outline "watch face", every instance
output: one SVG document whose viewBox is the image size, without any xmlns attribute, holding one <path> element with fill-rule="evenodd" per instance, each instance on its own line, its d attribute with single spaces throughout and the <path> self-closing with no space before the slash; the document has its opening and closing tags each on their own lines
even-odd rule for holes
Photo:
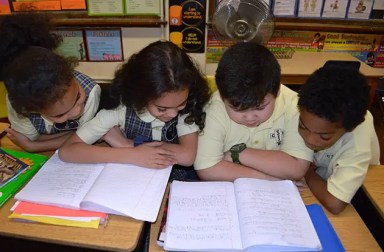
<svg viewBox="0 0 384 252">
<path fill-rule="evenodd" d="M 235 152 L 239 152 L 243 151 L 246 147 L 246 144 L 244 143 L 239 143 L 241 144 L 237 144 L 233 146 L 232 146 L 230 150 Z"/>
</svg>

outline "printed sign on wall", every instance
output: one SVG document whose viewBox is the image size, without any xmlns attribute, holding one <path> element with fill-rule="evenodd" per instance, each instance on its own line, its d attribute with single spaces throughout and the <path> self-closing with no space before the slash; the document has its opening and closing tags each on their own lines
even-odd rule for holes
<svg viewBox="0 0 384 252">
<path fill-rule="evenodd" d="M 170 40 L 181 48 L 188 52 L 195 53 L 204 53 L 205 47 L 205 28 L 206 6 L 206 0 L 169 0 L 169 36 Z"/>
</svg>

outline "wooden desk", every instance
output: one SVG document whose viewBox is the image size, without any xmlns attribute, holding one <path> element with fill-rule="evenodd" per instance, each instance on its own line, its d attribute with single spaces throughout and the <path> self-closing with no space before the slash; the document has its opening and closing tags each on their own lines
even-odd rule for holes
<svg viewBox="0 0 384 252">
<path fill-rule="evenodd" d="M 325 210 L 328 217 L 340 239 L 346 251 L 382 251 L 381 249 L 373 237 L 356 211 L 350 204 L 341 214 L 336 216 L 332 214 Z M 156 222 L 152 224 L 151 228 L 150 239 L 149 252 L 157 252 L 164 251 L 163 248 L 158 246 L 156 242 L 160 223 L 161 221 L 164 205 L 164 200 L 158 217 Z M 310 191 L 311 190 L 307 189 L 301 193 L 304 203 L 307 204 L 319 203 Z"/>
<path fill-rule="evenodd" d="M 367 174 L 362 188 L 365 193 L 376 209 L 379 214 L 380 214 L 382 219 L 384 220 L 384 165 L 379 165 L 381 166 L 370 166 Z"/>
<path fill-rule="evenodd" d="M 68 227 L 31 223 L 14 222 L 8 219 L 10 213 L 10 209 L 16 200 L 12 199 L 0 208 L 0 236 L 18 238 L 56 244 L 112 251 L 132 251 L 137 247 L 142 231 L 144 224 L 143 222 L 126 217 L 111 215 L 107 225 L 96 229 Z M 10 141 L 8 137 L 4 137 L 1 141 L 1 147 L 19 150 L 21 149 L 16 146 Z M 50 156 L 53 152 L 47 152 L 46 154 Z M 0 131 L 3 124 L 0 123 Z"/>
<path fill-rule="evenodd" d="M 337 52 L 302 52 L 296 51 L 291 59 L 279 59 L 278 61 L 281 67 L 281 82 L 284 84 L 304 84 L 305 82 L 312 73 L 324 65 L 327 60 L 360 61 L 349 53 Z M 384 77 L 384 68 L 373 68 L 361 61 L 360 72 L 365 75 L 370 86 L 370 104 L 372 104 L 375 96 L 375 92 L 377 88 L 379 78 Z"/>
</svg>

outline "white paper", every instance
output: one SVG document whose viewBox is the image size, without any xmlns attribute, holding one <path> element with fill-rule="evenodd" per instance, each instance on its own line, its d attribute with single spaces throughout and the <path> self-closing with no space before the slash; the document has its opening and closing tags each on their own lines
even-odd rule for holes
<svg viewBox="0 0 384 252">
<path fill-rule="evenodd" d="M 315 250 L 322 248 L 313 225 L 308 225 L 311 220 L 299 193 L 295 185 L 290 181 L 270 181 L 244 178 L 235 181 L 235 189 L 240 225 L 244 249 L 256 245 L 260 245 L 264 246 L 269 245 L 274 246 L 305 247 L 307 252 L 311 248 Z"/>
<path fill-rule="evenodd" d="M 295 12 L 296 2 L 296 0 L 277 0 L 274 2 L 273 9 L 273 14 L 276 16 L 294 16 Z"/>
<path fill-rule="evenodd" d="M 188 251 L 191 247 L 195 250 L 224 249 L 236 249 L 238 250 L 242 248 L 234 192 L 232 183 L 228 182 L 182 182 L 174 181 L 171 186 L 171 195 L 169 201 L 168 214 L 166 226 L 166 239 L 164 245 L 165 250 L 183 247 Z"/>
<path fill-rule="evenodd" d="M 172 168 L 170 167 L 163 169 L 156 169 L 144 168 L 126 164 L 107 164 L 96 181 L 91 191 L 86 196 L 81 205 L 83 209 L 113 213 L 121 215 L 126 215 L 136 219 L 154 222 L 156 220 L 161 204 Z"/>
<path fill-rule="evenodd" d="M 57 151 L 43 166 L 25 187 L 18 193 L 14 196 L 17 200 L 26 201 L 43 204 L 80 209 L 80 203 L 90 189 L 105 165 L 99 164 L 77 164 L 64 162 L 59 159 Z"/>
<path fill-rule="evenodd" d="M 295 185 L 290 181 L 272 181 L 244 178 L 236 179 L 234 184 L 230 182 L 180 182 L 174 181 L 171 186 L 166 227 L 166 234 L 164 246 L 165 250 L 184 251 L 208 251 L 213 250 L 238 251 L 242 250 L 251 251 L 320 251 L 322 247 L 305 206 Z"/>
<path fill-rule="evenodd" d="M 300 0 L 299 5 L 298 12 L 298 16 L 301 17 L 320 17 L 321 15 L 321 11 L 323 3 L 323 1 L 321 0 Z"/>
<path fill-rule="evenodd" d="M 77 209 L 83 209 L 128 216 L 141 220 L 153 222 L 156 220 L 161 204 L 172 168 L 158 169 L 145 168 L 126 164 L 83 164 L 63 162 L 59 158 L 56 152 L 43 166 L 27 185 L 14 197 L 18 200 L 21 200 L 43 204 L 52 205 Z"/>
<path fill-rule="evenodd" d="M 369 19 L 373 3 L 373 0 L 350 0 L 350 5 L 348 11 L 348 16 L 347 14 L 348 19 Z"/>
<path fill-rule="evenodd" d="M 322 17 L 339 18 L 345 18 L 348 4 L 348 0 L 325 0 L 322 15 Z"/>
</svg>

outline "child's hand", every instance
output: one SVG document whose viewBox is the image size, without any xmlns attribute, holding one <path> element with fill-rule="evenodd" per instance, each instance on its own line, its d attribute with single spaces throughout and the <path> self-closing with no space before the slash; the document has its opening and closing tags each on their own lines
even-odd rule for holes
<svg viewBox="0 0 384 252">
<path fill-rule="evenodd" d="M 174 152 L 168 150 L 162 147 L 164 143 L 160 142 L 153 142 L 149 143 L 145 143 L 133 148 L 136 156 L 135 159 L 135 164 L 141 166 L 151 168 L 164 168 L 173 165 L 177 163 Z"/>
</svg>

